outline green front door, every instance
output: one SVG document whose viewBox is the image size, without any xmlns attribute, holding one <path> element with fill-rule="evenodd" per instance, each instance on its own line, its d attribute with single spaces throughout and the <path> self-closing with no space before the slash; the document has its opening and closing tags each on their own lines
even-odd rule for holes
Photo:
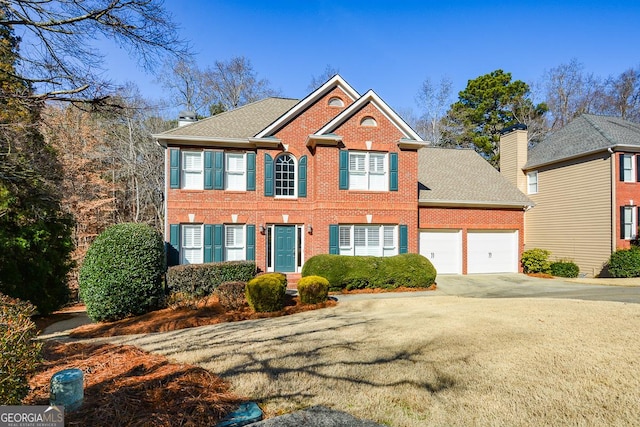
<svg viewBox="0 0 640 427">
<path fill-rule="evenodd" d="M 295 272 L 296 268 L 295 257 L 295 226 L 286 226 L 276 225 L 274 235 L 275 245 L 275 252 L 274 269 L 278 272 Z"/>
</svg>

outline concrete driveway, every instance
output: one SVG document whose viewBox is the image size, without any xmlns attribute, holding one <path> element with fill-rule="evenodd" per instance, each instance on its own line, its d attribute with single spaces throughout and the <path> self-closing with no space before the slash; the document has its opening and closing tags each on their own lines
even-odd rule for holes
<svg viewBox="0 0 640 427">
<path fill-rule="evenodd" d="M 444 295 L 477 298 L 556 298 L 634 303 L 640 303 L 640 279 L 544 279 L 532 277 L 522 274 L 480 274 L 478 275 L 441 275 L 436 278 L 437 286 L 437 291 L 419 292 L 420 295 L 440 296 Z M 376 299 L 383 298 L 404 298 L 418 295 L 412 293 L 383 293 L 379 294 L 364 294 L 342 295 L 336 296 L 340 300 Z"/>
</svg>

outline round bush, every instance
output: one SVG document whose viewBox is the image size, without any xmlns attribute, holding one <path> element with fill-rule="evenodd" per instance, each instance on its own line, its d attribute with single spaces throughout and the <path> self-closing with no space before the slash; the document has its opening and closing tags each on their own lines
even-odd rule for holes
<svg viewBox="0 0 640 427">
<path fill-rule="evenodd" d="M 323 277 L 313 275 L 315 276 L 307 276 L 302 278 L 298 281 L 297 288 L 300 299 L 301 302 L 305 304 L 315 304 L 324 302 L 328 299 L 329 281 Z"/>
<path fill-rule="evenodd" d="M 570 261 L 561 261 L 557 262 L 553 262 L 550 266 L 551 273 L 553 276 L 560 277 L 573 278 L 578 277 L 579 273 L 579 267 L 574 263 Z"/>
<path fill-rule="evenodd" d="M 543 249 L 535 248 L 523 252 L 521 260 L 524 273 L 551 273 L 551 264 L 548 258 L 551 253 L 550 251 Z"/>
<path fill-rule="evenodd" d="M 624 249 L 618 250 L 611 254 L 608 264 L 608 270 L 610 275 L 617 278 L 640 277 L 640 248 L 633 247 L 630 249 Z"/>
<path fill-rule="evenodd" d="M 254 278 L 247 283 L 245 294 L 247 302 L 252 309 L 257 312 L 272 312 L 281 310 L 284 306 L 284 299 L 286 292 L 286 276 L 281 273 L 265 273 Z"/>
<path fill-rule="evenodd" d="M 233 282 L 226 282 L 221 284 L 216 288 L 215 293 L 219 299 L 219 304 L 226 310 L 237 310 L 243 307 L 246 302 L 245 294 L 246 288 L 246 282 L 235 281 Z"/>
<path fill-rule="evenodd" d="M 112 226 L 99 235 L 88 250 L 81 268 L 79 278 L 79 286 L 80 296 L 86 305 L 88 316 L 95 321 L 113 321 L 133 315 L 139 315 L 160 308 L 164 301 L 163 275 L 166 270 L 163 239 L 157 231 L 145 224 L 125 223 Z"/>
</svg>

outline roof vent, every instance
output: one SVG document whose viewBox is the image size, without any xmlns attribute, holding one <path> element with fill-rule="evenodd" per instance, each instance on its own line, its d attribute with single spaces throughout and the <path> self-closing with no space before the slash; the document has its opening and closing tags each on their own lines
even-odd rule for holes
<svg viewBox="0 0 640 427">
<path fill-rule="evenodd" d="M 193 111 L 184 111 L 179 114 L 178 123 L 178 127 L 184 126 L 197 121 L 196 113 Z"/>
</svg>

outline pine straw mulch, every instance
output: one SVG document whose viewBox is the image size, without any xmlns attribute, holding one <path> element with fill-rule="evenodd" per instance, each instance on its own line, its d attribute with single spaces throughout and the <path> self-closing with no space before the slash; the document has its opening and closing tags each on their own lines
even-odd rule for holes
<svg viewBox="0 0 640 427">
<path fill-rule="evenodd" d="M 62 343 L 54 341 L 45 342 L 43 349 L 44 361 L 36 375 L 30 379 L 31 392 L 22 403 L 28 405 L 49 405 L 49 380 L 59 369 L 78 368 L 84 372 L 84 403 L 77 411 L 65 414 L 65 425 L 72 426 L 195 426 L 214 425 L 237 406 L 243 399 L 229 392 L 229 384 L 205 369 L 193 366 L 169 363 L 165 357 L 148 353 L 131 346 L 118 346 L 107 344 Z"/>
</svg>

